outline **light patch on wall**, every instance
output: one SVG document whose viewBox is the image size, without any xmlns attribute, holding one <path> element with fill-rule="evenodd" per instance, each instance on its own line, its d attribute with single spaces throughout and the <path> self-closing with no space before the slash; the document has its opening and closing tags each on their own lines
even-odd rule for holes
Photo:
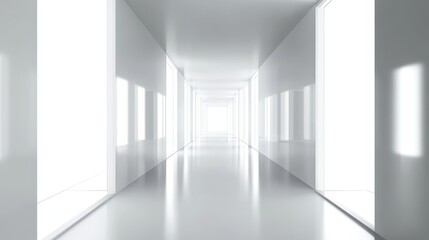
<svg viewBox="0 0 429 240">
<path fill-rule="evenodd" d="M 122 78 L 117 78 L 117 134 L 117 146 L 124 146 L 128 144 L 128 106 L 129 108 L 128 99 L 128 81 Z"/>
<path fill-rule="evenodd" d="M 265 120 L 265 139 L 270 140 L 271 138 L 271 116 L 272 104 L 271 97 L 266 97 L 265 100 Z"/>
<path fill-rule="evenodd" d="M 0 54 L 0 161 L 7 155 L 9 140 L 9 84 L 8 67 L 9 69 L 8 59 L 4 55 Z"/>
<path fill-rule="evenodd" d="M 200 99 L 198 94 L 195 94 L 195 136 L 196 138 L 200 136 L 201 129 L 200 128 L 201 124 L 200 122 L 201 118 L 200 113 L 201 115 L 200 108 Z"/>
<path fill-rule="evenodd" d="M 4 104 L 3 101 L 4 96 L 3 95 L 3 82 L 7 80 L 5 78 L 3 75 L 3 57 L 0 53 L 0 162 L 3 158 L 3 144 L 5 140 L 4 138 L 3 131 L 3 125 L 4 119 L 3 121 L 4 116 L 3 111 L 4 106 L 2 105 Z"/>
<path fill-rule="evenodd" d="M 197 96 L 196 91 L 193 91 L 192 96 L 193 94 L 192 101 L 192 129 L 193 129 L 192 133 L 192 137 L 194 140 L 197 136 L 197 108 L 196 110 L 197 102 Z"/>
<path fill-rule="evenodd" d="M 146 126 L 145 128 L 146 121 L 146 113 L 145 88 L 137 86 L 137 98 L 138 118 L 138 140 L 145 140 L 146 136 Z"/>
<path fill-rule="evenodd" d="M 289 91 L 286 91 L 282 93 L 281 94 L 281 139 L 282 141 L 286 141 L 290 140 L 290 96 Z"/>
<path fill-rule="evenodd" d="M 241 125 L 240 125 L 239 121 L 240 117 L 239 112 L 239 97 L 237 93 L 234 98 L 234 129 L 234 136 L 238 138 L 239 138 L 239 130 Z"/>
<path fill-rule="evenodd" d="M 303 92 L 304 96 L 304 100 L 303 98 L 304 104 L 304 109 L 303 114 L 304 114 L 303 118 L 304 122 L 304 130 L 303 128 L 304 134 L 304 139 L 306 140 L 310 140 L 314 139 L 314 128 L 312 123 L 314 107 L 314 85 L 310 85 L 305 87 L 304 88 Z"/>
<path fill-rule="evenodd" d="M 165 96 L 159 93 L 157 93 L 157 135 L 158 139 L 164 138 L 165 136 Z"/>
<path fill-rule="evenodd" d="M 165 129 L 166 129 L 165 133 L 167 144 L 167 154 L 169 155 L 173 153 L 177 150 L 177 112 L 178 104 L 177 106 L 178 98 L 178 76 L 177 69 L 173 62 L 166 56 L 166 99 L 165 106 L 166 110 L 165 112 L 166 116 L 165 121 Z"/>
<path fill-rule="evenodd" d="M 186 81 L 184 81 L 184 139 L 185 145 L 190 142 L 191 136 L 190 138 L 191 128 L 191 88 L 188 82 Z"/>
<path fill-rule="evenodd" d="M 258 149 L 259 123 L 259 76 L 258 72 L 252 77 L 251 82 L 251 131 L 251 144 L 254 148 Z"/>
<path fill-rule="evenodd" d="M 395 70 L 394 75 L 394 124 L 394 152 L 400 155 L 411 157 L 421 157 L 423 153 L 423 107 L 424 102 L 423 95 L 423 89 L 424 69 L 422 64 L 411 64 Z"/>
<path fill-rule="evenodd" d="M 241 90 L 239 94 L 240 107 L 239 112 L 240 110 L 240 119 L 239 123 L 241 126 L 240 130 L 241 130 L 240 136 L 241 140 L 247 143 L 249 143 L 249 128 L 252 127 L 248 125 L 252 122 L 249 121 L 251 117 L 249 113 L 251 111 L 249 101 L 249 84 L 246 84 Z"/>
<path fill-rule="evenodd" d="M 244 127 L 243 120 L 244 116 L 243 111 L 244 106 L 243 97 L 243 89 L 241 89 L 238 94 L 238 120 L 239 132 L 239 136 L 238 134 L 239 139 L 243 139 L 244 133 Z"/>
</svg>

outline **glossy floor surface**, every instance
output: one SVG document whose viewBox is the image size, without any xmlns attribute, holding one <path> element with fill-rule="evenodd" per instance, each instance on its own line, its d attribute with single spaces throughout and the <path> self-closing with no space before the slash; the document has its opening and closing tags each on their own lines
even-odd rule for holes
<svg viewBox="0 0 429 240">
<path fill-rule="evenodd" d="M 196 141 L 177 153 L 133 183 L 99 208 L 63 235 L 60 240 L 94 240 L 175 239 L 192 240 L 211 239 L 215 240 L 260 239 L 293 239 L 311 240 L 315 239 L 340 240 L 364 240 L 377 239 L 351 219 L 326 201 L 309 187 L 288 172 L 246 145 L 233 139 L 223 138 L 204 138 Z"/>
</svg>

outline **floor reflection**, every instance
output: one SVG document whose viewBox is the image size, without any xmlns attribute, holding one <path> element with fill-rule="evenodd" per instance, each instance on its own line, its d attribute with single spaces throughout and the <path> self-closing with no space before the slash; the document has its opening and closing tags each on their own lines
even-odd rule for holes
<svg viewBox="0 0 429 240">
<path fill-rule="evenodd" d="M 373 226 L 375 225 L 375 195 L 373 192 L 365 191 L 352 191 L 354 190 L 346 191 L 325 191 L 323 192 L 326 197 L 334 202 L 351 213 L 356 217 L 358 217 L 367 223 L 368 225 Z"/>
<path fill-rule="evenodd" d="M 236 139 L 218 138 L 201 138 L 147 173 L 65 234 L 59 239 L 104 239 L 146 239 L 251 239 L 297 239 L 316 240 L 357 239 L 367 240 L 376 238 L 322 198 L 310 188 L 278 165 Z"/>
<path fill-rule="evenodd" d="M 166 160 L 165 175 L 165 231 L 166 239 L 175 239 L 177 232 L 177 215 L 178 189 L 178 177 L 177 179 L 178 173 L 178 159 L 177 154 Z"/>
<path fill-rule="evenodd" d="M 324 221 L 323 230 L 324 230 L 323 235 L 323 239 L 345 239 L 344 236 L 348 236 L 345 238 L 350 240 L 373 239 L 377 239 L 368 232 L 362 230 L 362 228 L 354 222 L 347 216 L 341 213 L 338 213 L 338 209 L 337 209 L 329 203 L 325 202 L 323 205 L 323 223 Z"/>
</svg>

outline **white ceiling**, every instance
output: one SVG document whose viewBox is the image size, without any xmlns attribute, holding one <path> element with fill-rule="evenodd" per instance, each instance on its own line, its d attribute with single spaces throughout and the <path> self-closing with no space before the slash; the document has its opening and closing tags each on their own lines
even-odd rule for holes
<svg viewBox="0 0 429 240">
<path fill-rule="evenodd" d="M 205 98 L 216 97 L 228 97 L 243 86 L 245 82 L 249 80 L 259 67 L 314 4 L 318 0 L 126 0 L 130 6 L 159 43 L 186 78 Z"/>
</svg>

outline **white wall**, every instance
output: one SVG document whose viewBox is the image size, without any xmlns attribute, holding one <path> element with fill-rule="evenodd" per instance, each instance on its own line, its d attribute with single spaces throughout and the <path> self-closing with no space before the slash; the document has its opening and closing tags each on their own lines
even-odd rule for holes
<svg viewBox="0 0 429 240">
<path fill-rule="evenodd" d="M 116 71 L 117 77 L 127 80 L 129 83 L 128 134 L 129 138 L 128 145 L 117 147 L 116 172 L 116 183 L 117 191 L 119 191 L 152 168 L 165 159 L 165 138 L 158 138 L 157 99 L 157 94 L 159 93 L 165 96 L 166 68 L 166 56 L 163 50 L 130 8 L 124 0 L 117 0 L 116 13 Z M 146 88 L 146 139 L 143 141 L 137 141 L 137 122 L 135 86 L 140 86 Z"/>
<path fill-rule="evenodd" d="M 310 134 L 304 139 L 304 127 L 311 128 L 305 130 L 313 133 L 315 123 L 314 104 L 314 91 L 309 92 L 312 96 L 309 110 L 304 110 L 304 102 L 303 98 L 306 94 L 296 94 L 302 92 L 315 84 L 315 10 L 311 9 L 296 27 L 285 39 L 259 69 L 259 151 L 292 173 L 312 187 L 315 187 L 315 148 L 314 135 Z M 296 124 L 292 128 L 291 132 L 295 132 L 296 137 L 287 141 L 280 141 L 282 127 L 281 100 L 281 94 L 287 91 L 291 91 L 290 97 L 295 99 L 291 99 L 290 103 L 293 104 L 290 109 L 293 110 L 289 115 L 291 120 L 295 119 Z M 267 135 L 266 130 L 265 114 L 267 110 L 265 107 L 265 99 L 269 97 L 271 104 L 271 109 L 269 118 L 270 122 L 270 134 Z M 308 122 L 307 126 L 298 122 Z M 270 135 L 270 139 L 265 138 Z"/>
<path fill-rule="evenodd" d="M 0 200 L 0 239 L 36 239 L 36 217 L 37 207 L 36 176 L 37 168 L 36 164 L 37 128 L 36 121 L 37 85 L 36 72 L 36 54 L 37 50 L 36 31 L 37 27 L 36 6 L 37 0 L 19 0 L 9 1 L 1 0 L 0 5 L 0 30 L 1 34 L 0 41 Z"/>
<path fill-rule="evenodd" d="M 116 13 L 116 46 L 117 76 L 124 78 L 135 83 L 143 86 L 148 90 L 155 91 L 165 95 L 165 84 L 166 60 L 165 53 L 160 46 L 127 4 L 124 0 L 117 0 Z"/>
<path fill-rule="evenodd" d="M 166 104 L 159 102 L 157 96 L 161 94 L 166 97 L 166 54 L 158 43 L 124 0 L 117 0 L 116 13 L 116 72 L 117 78 L 125 79 L 129 83 L 128 114 L 128 145 L 117 147 L 116 172 L 116 182 L 117 192 L 167 158 L 166 149 L 166 136 L 160 136 L 158 129 L 163 126 L 165 130 L 166 119 L 158 119 L 161 115 L 165 118 L 166 114 L 158 114 L 161 104 Z M 177 108 L 177 122 L 172 124 L 177 124 L 177 146 L 173 153 L 185 145 L 184 138 L 184 76 L 178 71 L 177 78 L 177 100 L 174 101 Z M 138 141 L 137 136 L 138 120 L 136 111 L 137 107 L 136 102 L 137 97 L 135 87 L 140 86 L 146 89 L 146 111 L 145 118 L 146 136 L 145 140 Z"/>
<path fill-rule="evenodd" d="M 388 240 L 419 240 L 428 239 L 429 233 L 429 151 L 429 130 L 427 126 L 429 115 L 428 93 L 429 87 L 429 16 L 427 12 L 429 8 L 429 0 L 376 0 L 376 7 L 376 114 L 376 164 L 375 168 L 376 184 L 376 221 L 375 225 L 376 231 Z"/>
</svg>

